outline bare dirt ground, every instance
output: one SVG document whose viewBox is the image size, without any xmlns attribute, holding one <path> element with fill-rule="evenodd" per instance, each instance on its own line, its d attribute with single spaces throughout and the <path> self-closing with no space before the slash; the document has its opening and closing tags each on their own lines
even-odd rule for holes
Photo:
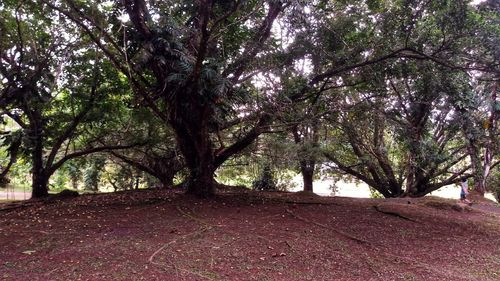
<svg viewBox="0 0 500 281">
<path fill-rule="evenodd" d="M 500 217 L 494 204 L 486 204 L 490 210 L 483 211 L 455 204 L 453 200 L 425 199 L 359 199 L 335 197 L 329 198 L 283 193 L 224 193 L 208 201 L 185 196 L 175 191 L 142 191 L 97 195 L 87 195 L 69 199 L 40 202 L 31 201 L 0 205 L 0 280 L 440 280 L 500 280 Z"/>
</svg>

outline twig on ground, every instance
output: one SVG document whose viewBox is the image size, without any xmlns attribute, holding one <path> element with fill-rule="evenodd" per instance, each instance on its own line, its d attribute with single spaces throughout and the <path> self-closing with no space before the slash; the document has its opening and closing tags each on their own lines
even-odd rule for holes
<svg viewBox="0 0 500 281">
<path fill-rule="evenodd" d="M 180 237 L 179 239 L 175 239 L 163 245 L 159 248 L 149 257 L 148 261 L 151 263 L 156 264 L 153 260 L 156 255 L 161 252 L 169 246 L 181 240 L 184 240 L 189 237 L 198 235 L 213 228 L 214 227 L 210 225 L 202 220 L 195 217 L 184 211 L 179 207 L 181 206 L 177 206 L 177 210 L 183 215 L 190 218 L 191 219 L 196 221 L 202 223 L 203 227 L 197 231 L 189 233 Z"/>
<path fill-rule="evenodd" d="M 57 267 L 55 268 L 50 271 L 46 273 L 45 274 L 45 275 L 49 275 L 57 270 Z"/>
</svg>

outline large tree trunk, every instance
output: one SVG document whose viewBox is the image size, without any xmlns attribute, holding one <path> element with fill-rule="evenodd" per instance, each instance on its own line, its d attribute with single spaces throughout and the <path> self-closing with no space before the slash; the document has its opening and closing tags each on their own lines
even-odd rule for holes
<svg viewBox="0 0 500 281">
<path fill-rule="evenodd" d="M 498 149 L 498 140 L 496 136 L 498 135 L 498 130 L 497 126 L 498 118 L 498 111 L 497 107 L 498 103 L 497 98 L 497 87 L 498 83 L 494 82 L 492 87 L 492 91 L 490 105 L 490 111 L 489 118 L 487 122 L 484 127 L 487 129 L 487 133 L 488 139 L 485 146 L 484 150 L 482 180 L 480 184 L 480 188 L 484 191 L 486 191 L 486 181 L 490 174 L 492 168 L 492 163 L 494 155 L 495 147 Z M 500 199 L 500 193 L 497 193 L 497 201 L 499 197 Z M 489 188 L 494 188 L 493 186 Z"/>
<path fill-rule="evenodd" d="M 188 181 L 187 189 L 186 193 L 194 195 L 198 197 L 205 198 L 213 196 L 215 193 L 215 188 L 214 171 L 206 166 L 210 165 L 199 165 L 198 168 L 191 169 Z"/>
<path fill-rule="evenodd" d="M 33 173 L 32 182 L 32 198 L 40 198 L 47 197 L 48 195 L 48 185 L 49 177 L 47 177 L 43 171 L 40 173 Z"/>
<path fill-rule="evenodd" d="M 49 178 L 43 166 L 43 150 L 41 141 L 36 141 L 34 149 L 32 153 L 32 159 L 33 163 L 32 172 L 32 198 L 40 198 L 48 196 L 48 184 Z"/>
<path fill-rule="evenodd" d="M 300 162 L 302 177 L 303 177 L 304 189 L 302 190 L 309 192 L 313 192 L 313 183 L 314 169 L 315 165 L 313 161 L 309 161 L 310 163 L 306 163 L 307 161 L 301 161 L 301 164 Z"/>
<path fill-rule="evenodd" d="M 302 175 L 303 179 L 303 190 L 307 192 L 313 192 L 313 179 L 315 168 L 316 158 L 312 151 L 298 151 L 299 162 Z M 296 144 L 305 145 L 305 144 L 310 145 L 314 147 L 318 147 L 319 136 L 318 131 L 318 127 L 316 123 L 309 126 L 305 124 L 305 128 L 301 133 L 298 125 L 293 127 L 292 132 Z"/>
<path fill-rule="evenodd" d="M 174 159 L 168 158 L 160 158 L 155 161 L 151 167 L 153 171 L 151 172 L 145 171 L 156 177 L 161 183 L 163 188 L 168 188 L 174 186 L 174 179 L 176 174 L 182 169 L 183 165 L 178 161 L 177 161 L 175 157 L 171 157 Z"/>
<path fill-rule="evenodd" d="M 214 173 L 216 168 L 214 164 L 214 159 L 211 142 L 207 128 L 199 129 L 199 133 L 192 143 L 194 145 L 194 149 L 185 147 L 183 148 L 186 159 L 187 165 L 190 171 L 190 174 L 188 180 L 187 193 L 203 198 L 212 197 L 215 193 L 215 186 Z M 189 153 L 186 149 L 190 149 Z M 193 149 L 196 153 L 192 153 Z"/>
<path fill-rule="evenodd" d="M 212 197 L 215 193 L 215 186 L 214 173 L 216 168 L 214 162 L 214 158 L 210 139 L 206 128 L 203 128 L 195 138 L 191 138 L 188 136 L 178 136 L 179 143 L 184 156 L 185 156 L 186 163 L 190 173 L 188 178 L 187 193 L 203 198 Z"/>
<path fill-rule="evenodd" d="M 177 142 L 185 160 L 190 173 L 187 183 L 187 193 L 203 198 L 212 197 L 215 193 L 215 185 L 214 174 L 216 167 L 212 142 L 210 138 L 209 123 L 212 118 L 212 110 L 208 104 L 204 104 L 200 97 L 194 93 L 189 94 L 178 96 L 176 107 L 171 110 L 169 118 L 170 123 L 176 134 Z M 189 99 L 187 101 L 182 99 Z"/>
<path fill-rule="evenodd" d="M 140 174 L 136 174 L 134 178 L 135 178 L 134 185 L 134 189 L 137 190 L 139 189 L 140 178 L 141 178 Z"/>
<path fill-rule="evenodd" d="M 44 167 L 43 150 L 43 142 L 44 142 L 42 126 L 43 121 L 41 113 L 37 110 L 29 110 L 27 105 L 25 111 L 30 113 L 27 115 L 29 116 L 30 124 L 28 135 L 31 142 L 31 147 L 32 151 L 31 155 L 32 159 L 32 198 L 40 198 L 48 196 L 48 183 L 50 175 L 49 175 Z"/>
<path fill-rule="evenodd" d="M 473 139 L 469 139 L 469 143 L 468 150 L 471 162 L 472 170 L 472 172 L 474 176 L 474 190 L 480 194 L 482 196 L 484 196 L 485 191 L 484 182 L 484 176 L 483 169 L 480 157 L 480 150 L 478 146 L 476 145 L 476 141 Z"/>
<path fill-rule="evenodd" d="M 405 191 L 403 196 L 409 196 L 411 197 L 416 196 L 414 195 L 418 193 L 417 187 L 415 184 L 415 176 L 414 171 L 415 167 L 410 164 L 408 164 L 406 181 L 405 186 L 406 186 Z"/>
<path fill-rule="evenodd" d="M 127 0 L 123 3 L 133 25 L 140 36 L 137 41 L 144 44 L 145 50 L 153 49 L 152 58 L 148 63 L 148 68 L 153 71 L 157 81 L 155 87 L 152 92 L 156 94 L 159 89 L 164 99 L 164 104 L 168 111 L 167 117 L 163 111 L 148 94 L 149 90 L 143 89 L 138 81 L 132 80 L 150 108 L 160 117 L 171 125 L 176 135 L 176 140 L 183 155 L 190 173 L 188 181 L 188 192 L 204 198 L 213 195 L 215 191 L 214 170 L 229 157 L 240 151 L 254 140 L 260 134 L 260 130 L 251 130 L 248 135 L 216 156 L 210 137 L 209 126 L 211 122 L 215 122 L 213 108 L 223 96 L 217 97 L 213 95 L 220 90 L 210 89 L 213 82 L 205 80 L 206 84 L 201 85 L 203 78 L 203 69 L 208 57 L 212 57 L 218 50 L 211 47 L 217 40 L 212 41 L 211 32 L 217 25 L 212 8 L 220 5 L 214 5 L 214 1 L 202 1 L 196 4 L 197 10 L 193 16 L 193 27 L 187 38 L 178 42 L 186 41 L 186 46 L 172 49 L 171 44 L 159 44 L 155 43 L 162 35 L 149 27 L 149 12 L 145 0 Z M 264 43 L 270 37 L 273 23 L 285 6 L 281 1 L 270 1 L 268 11 L 261 24 L 252 38 L 242 45 L 243 50 L 240 56 L 236 57 L 224 71 L 220 78 L 227 78 L 236 84 L 245 71 L 252 70 L 250 66 L 253 60 L 265 47 Z M 180 54 L 185 53 L 186 57 L 194 58 L 193 68 L 186 81 L 168 81 L 171 74 L 180 72 L 175 65 L 179 55 L 171 55 L 172 51 Z M 221 19 L 237 14 L 239 4 L 235 4 L 235 9 Z M 121 70 L 126 70 L 125 66 L 120 66 Z M 156 56 L 161 53 L 161 59 Z M 160 42 L 167 42 L 164 38 Z"/>
</svg>

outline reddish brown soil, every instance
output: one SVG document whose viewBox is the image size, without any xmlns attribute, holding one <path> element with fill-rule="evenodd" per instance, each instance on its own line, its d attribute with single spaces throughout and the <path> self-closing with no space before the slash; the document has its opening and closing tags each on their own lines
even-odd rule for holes
<svg viewBox="0 0 500 281">
<path fill-rule="evenodd" d="M 320 198 L 279 193 L 271 194 L 222 194 L 212 200 L 201 200 L 185 196 L 176 191 L 143 191 L 101 195 L 89 195 L 49 202 L 29 202 L 15 208 L 5 205 L 0 213 L 0 280 L 440 280 L 500 280 L 500 216 L 492 212 L 485 212 L 467 208 L 461 211 L 450 207 L 446 202 L 427 204 L 422 200 L 390 200 L 339 198 Z"/>
</svg>

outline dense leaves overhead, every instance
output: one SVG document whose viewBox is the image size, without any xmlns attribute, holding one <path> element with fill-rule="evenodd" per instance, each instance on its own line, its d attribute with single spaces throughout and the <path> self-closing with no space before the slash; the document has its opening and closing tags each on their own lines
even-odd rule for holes
<svg viewBox="0 0 500 281">
<path fill-rule="evenodd" d="M 171 0 L 165 1 L 131 0 L 117 1 L 39 0 L 25 2 L 5 1 L 0 4 L 0 117 L 18 125 L 1 130 L 6 155 L 17 155 L 19 150 L 32 161 L 34 185 L 41 176 L 44 196 L 50 176 L 68 161 L 87 154 L 106 152 L 107 164 L 130 166 L 150 174 L 165 185 L 171 185 L 174 174 L 186 167 L 188 175 L 184 178 L 188 192 L 204 197 L 215 193 L 215 174 L 226 162 L 272 150 L 265 146 L 279 143 L 293 147 L 295 167 L 299 167 L 310 191 L 317 166 L 323 164 L 333 167 L 334 173 L 362 180 L 385 196 L 422 195 L 454 181 L 462 175 L 473 176 L 476 182 L 483 182 L 498 162 L 497 128 L 498 104 L 496 92 L 499 69 L 498 5 L 492 0 L 475 6 L 467 1 L 385 1 L 379 0 L 335 1 Z M 24 136 L 22 148 L 17 148 L 15 134 Z M 253 144 L 264 133 L 274 133 Z M 15 156 L 1 165 L 15 162 Z"/>
</svg>

